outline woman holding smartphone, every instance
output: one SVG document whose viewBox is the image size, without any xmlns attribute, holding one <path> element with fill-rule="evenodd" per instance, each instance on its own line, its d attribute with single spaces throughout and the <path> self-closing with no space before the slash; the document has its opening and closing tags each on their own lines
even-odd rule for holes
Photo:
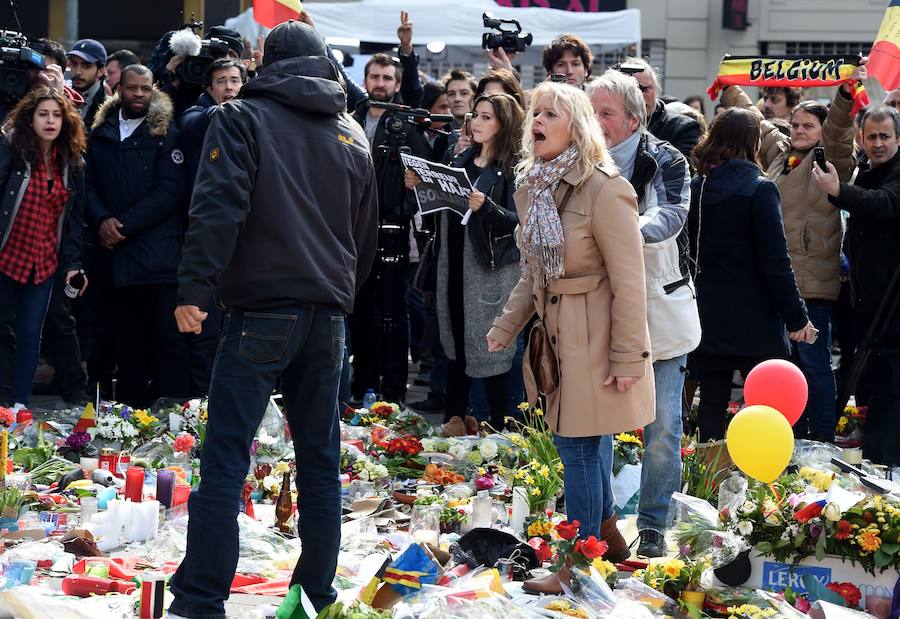
<svg viewBox="0 0 900 619">
<path fill-rule="evenodd" d="M 60 267 L 66 274 L 66 283 L 70 285 L 75 276 L 81 274 L 82 234 L 83 158 L 86 142 L 83 124 L 78 114 L 63 94 L 39 86 L 21 100 L 10 114 L 6 125 L 9 129 L 4 139 L 0 141 L 0 176 L 5 184 L 0 214 L 0 304 L 10 309 L 15 318 L 15 359 L 4 359 L 3 367 L 12 367 L 12 396 L 16 409 L 25 408 L 29 401 L 34 374 L 37 366 L 42 326 L 47 310 L 55 274 Z M 86 277 L 77 292 L 82 295 L 87 285 Z"/>
<path fill-rule="evenodd" d="M 517 101 L 507 94 L 481 95 L 475 100 L 474 113 L 469 123 L 473 145 L 454 158 L 451 166 L 465 169 L 474 189 L 467 202 L 472 213 L 467 225 L 463 225 L 458 214 L 445 211 L 440 214 L 436 244 L 438 263 L 436 304 L 439 332 L 448 360 L 446 422 L 455 417 L 464 418 L 468 407 L 470 378 L 483 378 L 490 409 L 490 420 L 493 427 L 502 429 L 504 417 L 512 413 L 508 384 L 515 348 L 497 356 L 488 353 L 485 337 L 494 318 L 499 312 L 520 275 L 520 255 L 514 239 L 514 231 L 518 221 L 513 200 L 515 168 L 524 114 Z M 412 190 L 421 180 L 413 171 L 406 170 L 406 185 Z"/>
</svg>

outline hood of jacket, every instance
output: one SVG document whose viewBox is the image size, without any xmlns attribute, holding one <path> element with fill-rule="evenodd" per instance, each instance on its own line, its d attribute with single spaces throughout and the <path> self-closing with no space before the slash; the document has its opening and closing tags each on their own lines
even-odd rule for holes
<svg viewBox="0 0 900 619">
<path fill-rule="evenodd" d="M 173 120 L 173 106 L 169 97 L 154 86 L 145 121 L 150 135 L 157 137 L 165 137 Z M 115 94 L 104 102 L 97 112 L 92 127 L 93 131 L 108 123 L 114 122 L 118 125 L 118 112 L 121 107 L 121 99 L 119 94 Z"/>
<path fill-rule="evenodd" d="M 326 57 L 297 57 L 283 60 L 264 66 L 258 76 L 243 86 L 237 98 L 244 99 L 261 97 L 270 99 L 290 107 L 307 112 L 325 114 L 338 114 L 346 109 L 346 94 L 338 82 L 338 73 L 333 63 Z"/>
<path fill-rule="evenodd" d="M 755 181 L 763 175 L 760 169 L 754 162 L 746 160 L 730 160 L 724 164 L 716 166 L 705 179 L 702 190 L 704 200 L 710 203 L 721 202 L 737 195 L 747 195 L 747 186 L 752 186 Z"/>
</svg>

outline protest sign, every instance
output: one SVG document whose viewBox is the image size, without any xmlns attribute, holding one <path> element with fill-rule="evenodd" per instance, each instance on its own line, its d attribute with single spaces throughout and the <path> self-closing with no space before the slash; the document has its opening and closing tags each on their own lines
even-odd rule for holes
<svg viewBox="0 0 900 619">
<path fill-rule="evenodd" d="M 414 190 L 419 208 L 423 215 L 442 210 L 452 210 L 461 216 L 463 225 L 467 223 L 470 213 L 468 206 L 468 197 L 473 190 L 472 185 L 464 169 L 449 167 L 401 152 L 401 159 L 404 166 L 415 172 L 421 177 L 422 181 Z"/>
</svg>

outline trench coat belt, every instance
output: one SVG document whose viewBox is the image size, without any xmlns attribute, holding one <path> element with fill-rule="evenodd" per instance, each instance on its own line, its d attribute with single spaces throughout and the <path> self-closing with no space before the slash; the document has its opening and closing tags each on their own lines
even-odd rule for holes
<svg viewBox="0 0 900 619">
<path fill-rule="evenodd" d="M 594 290 L 598 288 L 601 281 L 607 277 L 607 272 L 605 268 L 601 267 L 600 269 L 589 271 L 566 277 L 559 278 L 550 283 L 546 289 L 546 293 L 565 295 L 583 294 Z"/>
</svg>

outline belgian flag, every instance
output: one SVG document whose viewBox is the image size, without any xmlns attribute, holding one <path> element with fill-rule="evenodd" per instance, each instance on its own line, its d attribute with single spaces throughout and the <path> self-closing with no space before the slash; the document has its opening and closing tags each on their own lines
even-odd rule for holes
<svg viewBox="0 0 900 619">
<path fill-rule="evenodd" d="M 253 17 L 256 22 L 268 28 L 274 28 L 281 23 L 293 19 L 298 19 L 303 9 L 302 4 L 300 0 L 253 0 Z"/>
<path fill-rule="evenodd" d="M 867 67 L 869 74 L 877 79 L 886 91 L 892 90 L 900 87 L 900 0 L 891 0 L 870 53 Z"/>
</svg>

